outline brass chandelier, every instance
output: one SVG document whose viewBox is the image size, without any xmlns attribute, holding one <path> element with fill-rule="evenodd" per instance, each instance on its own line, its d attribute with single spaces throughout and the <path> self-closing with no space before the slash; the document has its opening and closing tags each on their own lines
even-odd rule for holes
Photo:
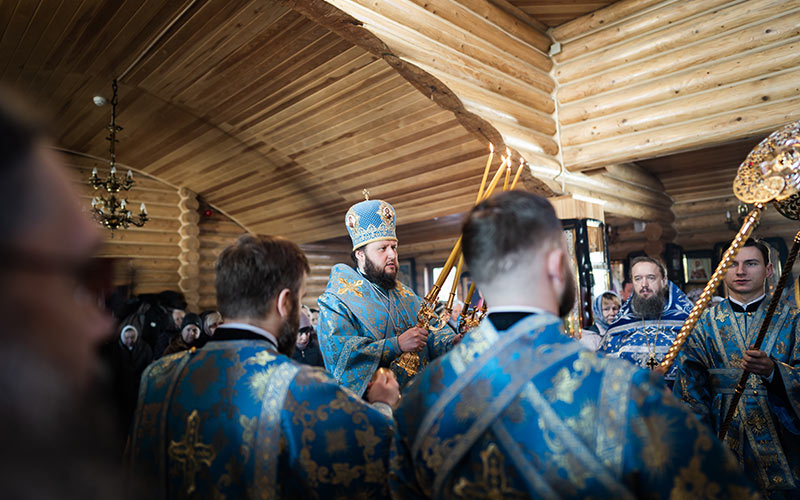
<svg viewBox="0 0 800 500">
<path fill-rule="evenodd" d="M 93 216 L 100 224 L 113 232 L 121 227 L 126 229 L 132 224 L 138 227 L 143 227 L 148 220 L 145 203 L 141 203 L 139 214 L 134 216 L 128 208 L 128 199 L 119 197 L 120 190 L 129 191 L 135 184 L 131 170 L 127 170 L 127 174 L 123 179 L 117 176 L 116 165 L 115 147 L 117 142 L 116 133 L 124 129 L 116 123 L 116 108 L 118 101 L 117 92 L 118 88 L 116 79 L 112 82 L 113 96 L 111 101 L 112 109 L 111 121 L 108 127 L 109 135 L 106 139 L 110 142 L 109 150 L 110 154 L 110 173 L 105 179 L 99 177 L 97 168 L 93 168 L 89 183 L 96 191 L 102 187 L 108 195 L 99 194 L 94 196 L 91 202 Z"/>
</svg>

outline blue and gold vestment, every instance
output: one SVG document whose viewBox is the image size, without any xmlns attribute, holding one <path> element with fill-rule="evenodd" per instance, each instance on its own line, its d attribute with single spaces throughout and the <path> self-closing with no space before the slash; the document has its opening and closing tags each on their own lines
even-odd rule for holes
<svg viewBox="0 0 800 500">
<path fill-rule="evenodd" d="M 391 490 L 395 498 L 539 498 L 552 499 L 575 498 L 750 498 L 756 495 L 742 476 L 732 455 L 695 416 L 667 391 L 655 375 L 620 360 L 599 356 L 564 335 L 561 319 L 547 313 L 523 318 L 506 331 L 498 332 L 489 320 L 412 381 L 395 415 L 398 427 L 391 464 Z"/>
<path fill-rule="evenodd" d="M 344 264 L 336 264 L 332 269 L 326 290 L 318 300 L 319 309 L 318 332 L 321 348 L 326 366 L 336 380 L 361 396 L 377 367 L 391 367 L 402 389 L 411 378 L 403 369 L 392 363 L 402 354 L 397 336 L 410 328 L 416 326 L 418 313 L 423 301 L 407 286 L 398 282 L 396 288 L 386 291 L 376 286 L 358 271 Z M 426 347 L 418 353 L 421 367 L 451 349 L 456 334 L 446 325 L 441 331 L 429 333 Z"/>
<path fill-rule="evenodd" d="M 163 358 L 151 364 L 143 375 L 137 411 L 129 445 L 128 458 L 134 475 L 152 478 L 165 498 L 295 498 L 379 498 L 388 496 L 387 481 L 389 449 L 394 430 L 393 421 L 335 382 L 324 370 L 300 364 L 281 354 L 264 341 L 254 340 L 211 341 L 196 352 L 188 351 Z"/>
<path fill-rule="evenodd" d="M 669 292 L 664 307 L 661 318 L 644 320 L 633 308 L 633 294 L 623 305 L 618 315 L 603 337 L 599 352 L 606 355 L 624 359 L 642 368 L 648 368 L 647 363 L 652 352 L 657 363 L 661 363 L 694 305 L 675 284 L 667 281 Z M 665 377 L 669 385 L 675 379 L 676 367 L 673 365 Z"/>
<path fill-rule="evenodd" d="M 771 383 L 758 375 L 751 375 L 725 439 L 744 469 L 762 488 L 778 498 L 781 490 L 794 490 L 792 494 L 800 496 L 800 387 L 800 351 L 798 345 L 800 330 L 800 311 L 781 302 L 776 310 L 761 349 L 768 354 L 776 365 Z M 755 312 L 734 312 L 728 299 L 704 312 L 676 359 L 678 374 L 673 390 L 675 394 L 690 406 L 697 415 L 717 433 L 724 419 L 742 371 L 742 353 L 754 344 L 764 318 L 769 300 L 767 296 Z"/>
</svg>

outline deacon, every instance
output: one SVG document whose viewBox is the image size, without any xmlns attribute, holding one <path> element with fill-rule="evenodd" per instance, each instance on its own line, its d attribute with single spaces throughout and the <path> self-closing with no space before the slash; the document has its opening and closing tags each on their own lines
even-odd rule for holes
<svg viewBox="0 0 800 500">
<path fill-rule="evenodd" d="M 407 390 L 395 415 L 398 427 L 391 468 L 392 493 L 398 498 L 616 498 L 751 498 L 756 495 L 738 471 L 734 457 L 674 396 L 663 390 L 661 378 L 621 360 L 598 355 L 564 334 L 562 318 L 573 306 L 575 283 L 561 225 L 548 201 L 531 193 L 508 191 L 484 201 L 472 210 L 463 227 L 464 254 L 471 273 L 491 306 L 487 319 L 451 351 L 428 366 Z"/>
<path fill-rule="evenodd" d="M 318 333 L 325 364 L 336 380 L 359 395 L 363 394 L 371 378 L 379 367 L 390 367 L 397 377 L 402 389 L 414 375 L 398 361 L 403 353 L 412 353 L 418 357 L 420 369 L 431 360 L 450 350 L 458 336 L 447 326 L 435 333 L 417 325 L 417 315 L 423 302 L 409 287 L 396 280 L 398 266 L 397 239 L 395 234 L 396 214 L 392 206 L 383 200 L 366 200 L 352 206 L 346 214 L 345 221 L 353 246 L 352 259 L 356 269 L 341 263 L 333 266 L 325 292 L 318 298 L 319 310 Z"/>
<path fill-rule="evenodd" d="M 747 473 L 769 498 L 797 498 L 800 494 L 800 380 L 798 340 L 800 321 L 800 311 L 782 302 L 777 307 L 761 350 L 751 349 L 761 327 L 770 298 L 765 292 L 765 280 L 773 274 L 767 246 L 751 239 L 746 241 L 724 278 L 729 294 L 727 299 L 704 313 L 676 358 L 677 376 L 674 393 L 689 405 L 700 418 L 718 433 L 731 402 L 732 395 L 744 369 L 752 372 L 726 437 L 726 441 Z"/>
<path fill-rule="evenodd" d="M 653 370 L 662 361 L 693 306 L 691 302 L 675 284 L 668 280 L 665 267 L 660 261 L 646 256 L 634 258 L 631 265 L 631 277 L 634 289 L 631 298 L 625 303 L 604 337 L 600 349 L 606 355 L 625 359 L 643 368 Z M 674 365 L 665 376 L 667 384 L 671 386 L 675 378 L 676 369 Z"/>
<path fill-rule="evenodd" d="M 246 235 L 222 252 L 216 264 L 216 287 L 219 310 L 226 320 L 204 346 L 159 359 L 143 373 L 137 412 L 130 442 L 130 463 L 134 472 L 153 478 L 157 497 L 176 498 L 369 498 L 387 496 L 387 474 L 389 448 L 394 428 L 393 420 L 337 384 L 324 370 L 295 362 L 290 358 L 299 327 L 300 302 L 304 294 L 309 264 L 298 246 L 286 239 Z M 381 372 L 367 392 L 366 399 L 394 406 L 400 396 L 396 379 Z"/>
</svg>

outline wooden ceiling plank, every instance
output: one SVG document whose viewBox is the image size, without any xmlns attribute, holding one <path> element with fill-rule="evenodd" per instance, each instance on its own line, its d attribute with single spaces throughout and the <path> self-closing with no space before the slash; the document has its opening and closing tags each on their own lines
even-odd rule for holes
<svg viewBox="0 0 800 500">
<path fill-rule="evenodd" d="M 173 99 L 190 85 L 202 78 L 213 68 L 224 64 L 227 59 L 243 46 L 257 38 L 265 28 L 287 14 L 288 10 L 272 6 L 268 9 L 263 6 L 254 7 L 252 2 L 226 2 L 221 5 L 215 3 L 215 9 L 208 8 L 201 11 L 181 28 L 180 41 L 176 32 L 175 40 L 171 40 L 173 49 L 159 64 L 159 69 L 142 80 L 142 84 L 168 99 Z"/>
<path fill-rule="evenodd" d="M 21 47 L 25 41 L 27 36 L 35 36 L 35 33 L 30 33 L 31 24 L 39 21 L 39 18 L 46 18 L 47 14 L 46 10 L 41 4 L 41 0 L 36 1 L 22 1 L 17 3 L 10 17 L 7 25 L 0 42 L 0 75 L 2 75 L 4 81 L 9 70 L 9 66 L 20 51 Z M 23 50 L 19 57 L 23 56 L 28 52 Z"/>
<path fill-rule="evenodd" d="M 356 48 L 352 48 L 344 53 L 335 56 L 323 64 L 296 78 L 282 87 L 283 82 L 259 82 L 263 87 L 253 89 L 258 93 L 249 98 L 245 97 L 243 105 L 247 106 L 229 110 L 240 115 L 228 119 L 226 114 L 221 114 L 220 119 L 230 123 L 233 129 L 245 129 L 251 124 L 261 121 L 265 116 L 269 116 L 301 102 L 323 90 L 334 83 L 344 80 L 353 74 L 379 70 L 382 66 L 377 58 Z"/>
<path fill-rule="evenodd" d="M 187 42 L 199 40 L 216 31 L 218 24 L 224 22 L 225 17 L 243 8 L 249 0 L 237 0 L 226 2 L 201 2 L 190 6 L 180 19 L 168 29 L 157 43 L 138 63 L 126 77 L 126 81 L 132 85 L 139 85 L 147 89 L 164 74 L 170 71 L 170 63 L 176 64 L 176 54 L 180 54 L 188 47 L 194 46 Z"/>
<path fill-rule="evenodd" d="M 272 74 L 270 78 L 262 78 L 246 86 L 242 90 L 219 103 L 216 107 L 209 110 L 208 114 L 216 121 L 232 126 L 237 126 L 255 112 L 264 112 L 271 107 L 293 99 L 302 99 L 303 93 L 314 93 L 316 87 L 327 85 L 327 78 L 336 79 L 356 68 L 365 66 L 375 61 L 376 57 L 353 46 L 348 42 L 329 34 L 315 44 L 314 50 L 303 51 L 302 58 L 297 57 L 293 64 L 287 65 L 280 72 Z"/>
</svg>

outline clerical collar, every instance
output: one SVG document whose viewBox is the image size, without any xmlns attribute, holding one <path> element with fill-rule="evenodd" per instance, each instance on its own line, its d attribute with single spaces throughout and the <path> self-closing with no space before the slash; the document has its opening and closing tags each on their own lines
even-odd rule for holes
<svg viewBox="0 0 800 500">
<path fill-rule="evenodd" d="M 501 332 L 510 329 L 514 324 L 527 317 L 534 314 L 549 314 L 544 309 L 528 306 L 500 306 L 487 309 L 487 318 L 498 332 Z"/>
<path fill-rule="evenodd" d="M 765 294 L 762 294 L 761 296 L 747 303 L 743 303 L 738 301 L 732 297 L 728 297 L 732 310 L 735 312 L 753 312 L 757 310 L 761 303 L 765 298 Z"/>
<path fill-rule="evenodd" d="M 273 344 L 276 349 L 278 348 L 278 342 L 275 336 L 271 333 L 259 327 L 250 324 L 244 323 L 224 323 L 217 328 L 220 329 L 233 329 L 244 330 L 252 332 L 258 335 L 264 337 L 268 341 Z"/>
</svg>

